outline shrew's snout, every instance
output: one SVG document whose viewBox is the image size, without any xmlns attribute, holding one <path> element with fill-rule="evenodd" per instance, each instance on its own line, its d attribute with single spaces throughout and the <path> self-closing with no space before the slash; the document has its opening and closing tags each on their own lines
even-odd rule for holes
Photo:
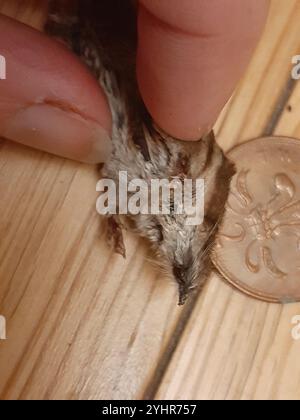
<svg viewBox="0 0 300 420">
<path fill-rule="evenodd" d="M 173 270 L 173 274 L 176 281 L 178 285 L 179 296 L 179 300 L 178 305 L 180 306 L 184 305 L 188 297 L 189 291 L 190 289 L 189 284 L 187 280 L 187 268 L 182 265 L 174 265 Z"/>
</svg>

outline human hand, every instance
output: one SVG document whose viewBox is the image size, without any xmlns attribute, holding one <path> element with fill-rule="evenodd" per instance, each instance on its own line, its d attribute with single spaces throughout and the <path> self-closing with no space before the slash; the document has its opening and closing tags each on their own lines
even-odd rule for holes
<svg viewBox="0 0 300 420">
<path fill-rule="evenodd" d="M 245 70 L 261 34 L 267 16 L 269 0 L 184 0 L 140 0 L 138 21 L 139 33 L 139 45 L 137 59 L 138 80 L 142 96 L 149 111 L 158 125 L 174 137 L 186 140 L 197 140 L 211 128 Z M 0 136 L 33 147 L 58 155 L 85 162 L 96 163 L 105 161 L 110 153 L 111 116 L 104 93 L 84 65 L 59 43 L 36 31 L 4 16 L 0 16 L 0 54 L 5 57 L 7 64 L 7 80 L 0 80 Z"/>
</svg>

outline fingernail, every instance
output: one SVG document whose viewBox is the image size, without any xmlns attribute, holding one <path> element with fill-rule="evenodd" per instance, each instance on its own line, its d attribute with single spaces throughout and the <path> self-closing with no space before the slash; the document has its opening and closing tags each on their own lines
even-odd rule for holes
<svg viewBox="0 0 300 420">
<path fill-rule="evenodd" d="M 60 108 L 45 104 L 41 104 L 28 107 L 19 111 L 7 121 L 4 131 L 3 136 L 16 142 L 60 156 L 80 161 L 94 164 L 106 161 L 111 153 L 111 142 L 108 134 L 105 129 L 96 123 L 85 119 L 76 113 L 66 111 Z"/>
</svg>

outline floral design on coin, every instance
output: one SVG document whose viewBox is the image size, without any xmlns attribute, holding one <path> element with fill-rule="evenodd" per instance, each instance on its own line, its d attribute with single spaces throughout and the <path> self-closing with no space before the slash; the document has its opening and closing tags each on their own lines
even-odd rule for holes
<svg viewBox="0 0 300 420">
<path fill-rule="evenodd" d="M 295 195 L 295 186 L 289 177 L 284 174 L 277 174 L 274 179 L 274 192 L 270 200 L 265 204 L 254 204 L 248 189 L 247 182 L 247 175 L 250 171 L 242 171 L 237 175 L 236 191 L 232 190 L 229 200 L 228 209 L 237 214 L 245 216 L 245 224 L 248 226 L 238 225 L 243 232 L 235 236 L 231 236 L 221 232 L 220 238 L 224 237 L 229 240 L 239 241 L 245 237 L 245 229 L 253 229 L 256 237 L 248 246 L 245 257 L 245 264 L 250 271 L 257 273 L 260 269 L 260 259 L 273 277 L 285 278 L 287 274 L 280 270 L 277 266 L 272 255 L 272 251 L 268 245 L 268 240 L 275 240 L 281 234 L 282 230 L 289 230 L 297 235 L 298 240 L 297 244 L 300 250 L 300 200 L 293 200 Z M 257 257 L 258 262 L 252 262 L 251 254 Z"/>
<path fill-rule="evenodd" d="M 292 139 L 270 138 L 251 141 L 234 149 L 230 154 L 237 166 L 238 172 L 233 181 L 227 207 L 224 224 L 219 235 L 213 258 L 215 264 L 224 277 L 240 289 L 254 297 L 273 302 L 282 302 L 300 300 L 300 267 L 299 263 L 300 247 L 300 142 Z"/>
</svg>

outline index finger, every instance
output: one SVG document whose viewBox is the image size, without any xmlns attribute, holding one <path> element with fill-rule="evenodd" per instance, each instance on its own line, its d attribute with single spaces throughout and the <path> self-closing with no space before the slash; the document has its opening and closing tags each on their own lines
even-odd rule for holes
<svg viewBox="0 0 300 420">
<path fill-rule="evenodd" d="M 140 0 L 139 21 L 139 43 L 137 63 L 138 81 L 145 104 L 157 124 L 167 132 L 175 137 L 187 140 L 196 140 L 210 130 L 244 72 L 262 32 L 268 12 L 269 0 L 144 0 Z"/>
</svg>

